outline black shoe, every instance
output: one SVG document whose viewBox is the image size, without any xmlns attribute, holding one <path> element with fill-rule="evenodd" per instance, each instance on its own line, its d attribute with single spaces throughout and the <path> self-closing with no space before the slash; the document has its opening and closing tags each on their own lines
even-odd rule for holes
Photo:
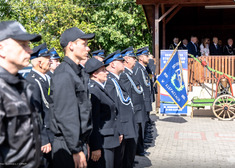
<svg viewBox="0 0 235 168">
<path fill-rule="evenodd" d="M 136 153 L 136 155 L 141 156 L 145 156 L 145 152 L 141 153 Z"/>
<path fill-rule="evenodd" d="M 144 144 L 144 149 L 148 149 L 150 146 L 151 145 Z"/>
<path fill-rule="evenodd" d="M 144 143 L 152 143 L 152 141 L 147 139 L 144 139 Z"/>
<path fill-rule="evenodd" d="M 153 138 L 154 137 L 150 135 L 146 135 L 145 138 L 146 139 L 148 139 L 152 140 Z"/>
</svg>

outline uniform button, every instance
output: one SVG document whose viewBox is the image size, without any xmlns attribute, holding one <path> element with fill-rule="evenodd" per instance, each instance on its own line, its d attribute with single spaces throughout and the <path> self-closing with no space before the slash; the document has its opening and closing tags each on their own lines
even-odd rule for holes
<svg viewBox="0 0 235 168">
<path fill-rule="evenodd" d="M 116 120 L 117 120 L 116 116 L 115 119 Z"/>
</svg>

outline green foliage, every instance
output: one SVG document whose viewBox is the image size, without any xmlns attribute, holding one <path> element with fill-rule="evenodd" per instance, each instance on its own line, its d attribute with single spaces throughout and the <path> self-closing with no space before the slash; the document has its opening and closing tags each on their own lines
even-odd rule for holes
<svg viewBox="0 0 235 168">
<path fill-rule="evenodd" d="M 63 56 L 59 41 L 60 35 L 67 29 L 75 26 L 87 33 L 91 33 L 95 32 L 96 36 L 95 39 L 90 41 L 90 45 L 91 51 L 99 49 L 105 49 L 107 54 L 118 49 L 124 49 L 130 46 L 137 48 L 149 45 L 151 47 L 151 36 L 148 30 L 144 14 L 142 8 L 133 1 L 129 0 L 128 1 L 120 0 L 88 0 L 85 4 L 83 0 L 37 0 L 33 1 L 27 0 L 14 0 L 8 1 L 0 0 L 1 4 L 0 9 L 1 20 L 16 20 L 24 25 L 28 32 L 33 33 L 41 34 L 43 38 L 41 42 L 34 44 L 32 47 L 36 46 L 44 42 L 46 42 L 49 48 L 55 47 L 61 56 Z"/>
</svg>

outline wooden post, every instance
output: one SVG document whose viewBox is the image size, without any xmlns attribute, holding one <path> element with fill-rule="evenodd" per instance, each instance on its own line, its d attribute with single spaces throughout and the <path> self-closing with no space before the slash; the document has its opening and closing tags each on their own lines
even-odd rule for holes
<svg viewBox="0 0 235 168">
<path fill-rule="evenodd" d="M 162 48 L 165 49 L 166 49 L 166 21 L 165 16 L 162 21 Z M 161 8 L 162 16 L 165 12 L 165 8 L 164 4 L 161 4 Z"/>
<path fill-rule="evenodd" d="M 158 21 L 159 17 L 159 4 L 155 4 L 155 28 L 154 32 L 155 36 L 154 43 L 155 47 L 155 51 L 156 67 L 156 74 L 158 75 L 160 72 L 160 60 L 159 56 L 160 58 L 159 47 L 159 19 Z M 158 94 L 156 96 L 156 109 L 160 107 L 160 88 L 158 84 Z"/>
</svg>

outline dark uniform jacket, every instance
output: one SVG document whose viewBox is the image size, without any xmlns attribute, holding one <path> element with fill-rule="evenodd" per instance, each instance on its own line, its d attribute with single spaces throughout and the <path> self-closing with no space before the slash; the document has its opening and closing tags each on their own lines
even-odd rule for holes
<svg viewBox="0 0 235 168">
<path fill-rule="evenodd" d="M 28 75 L 27 74 L 26 80 L 34 85 L 35 90 L 34 88 L 33 96 L 35 101 L 34 100 L 35 105 L 39 112 L 42 119 L 41 130 L 42 146 L 53 142 L 53 134 L 50 129 L 50 119 L 49 108 L 49 104 L 46 104 L 51 102 L 51 98 L 48 95 L 48 91 L 49 85 L 48 81 L 45 81 L 38 73 L 33 70 L 32 69 Z M 43 101 L 44 97 L 47 100 Z M 37 81 L 39 82 L 41 86 L 37 83 Z M 42 93 L 41 91 L 42 88 Z M 41 90 L 40 88 L 41 87 Z"/>
<path fill-rule="evenodd" d="M 50 105 L 51 111 L 51 129 L 55 135 L 62 137 L 65 141 L 68 148 L 72 154 L 80 152 L 84 143 L 87 143 L 90 134 L 92 129 L 91 118 L 91 104 L 89 99 L 88 84 L 88 78 L 81 72 L 81 67 L 73 62 L 69 57 L 65 56 L 62 63 L 57 67 L 51 80 L 51 96 L 53 101 Z"/>
<path fill-rule="evenodd" d="M 93 80 L 90 80 L 89 87 L 89 91 L 91 95 L 92 111 L 92 113 L 93 129 L 89 139 L 89 143 L 91 151 L 97 150 L 103 148 L 114 148 L 120 145 L 119 140 L 119 135 L 117 129 L 117 119 L 116 112 L 117 112 L 114 100 L 112 98 L 102 86 Z"/>
<path fill-rule="evenodd" d="M 33 98 L 32 100 L 33 86 L 28 83 L 21 77 L 19 75 L 15 76 L 11 74 L 0 66 L 0 163 L 26 163 L 25 167 L 38 167 L 39 165 L 41 143 L 40 143 L 39 120 L 38 116 L 33 105 L 32 106 Z M 13 167 L 21 167 L 18 165 L 10 165 Z"/>
<path fill-rule="evenodd" d="M 223 49 L 223 54 L 226 55 L 235 55 L 235 47 L 233 46 L 225 45 Z"/>
<path fill-rule="evenodd" d="M 119 83 L 118 79 L 111 73 L 109 73 L 107 77 L 108 78 L 106 83 L 105 86 L 105 88 L 111 96 L 112 94 L 113 99 L 115 102 L 116 107 L 118 110 L 118 118 L 117 116 L 118 124 L 118 130 L 120 135 L 122 135 L 123 134 L 125 139 L 133 138 L 137 137 L 136 136 L 134 121 L 134 113 L 132 105 L 132 103 L 130 103 L 127 105 L 123 104 L 120 99 L 120 98 L 117 94 L 116 88 L 112 80 L 112 78 L 114 79 Z M 128 93 L 123 90 L 123 88 L 121 88 L 121 85 L 119 85 L 125 99 L 126 98 L 128 97 Z"/>
<path fill-rule="evenodd" d="M 120 80 L 119 80 L 122 86 L 125 90 L 130 96 L 133 103 L 134 109 L 135 114 L 134 115 L 135 123 L 142 124 L 142 129 L 144 132 L 144 124 L 146 120 L 146 114 L 145 107 L 143 101 L 144 103 L 143 91 L 142 93 L 140 92 L 137 93 L 134 87 L 139 90 L 141 90 L 140 88 L 142 87 L 135 77 L 134 75 L 133 77 L 133 72 L 132 72 L 126 68 L 125 68 L 124 72 L 120 75 Z M 133 83 L 130 81 L 127 75 L 132 78 Z M 144 135 L 143 133 L 142 135 Z"/>
<path fill-rule="evenodd" d="M 197 45 L 195 43 L 195 45 L 191 42 L 190 41 L 187 45 L 188 51 L 188 53 L 194 55 L 192 56 L 196 56 L 195 57 L 200 55 L 200 51 Z M 190 55 L 189 58 L 191 58 Z"/>
<path fill-rule="evenodd" d="M 217 49 L 214 44 L 213 42 L 212 45 L 211 43 L 209 47 L 210 53 L 210 55 L 222 55 L 222 47 L 217 44 Z"/>
<path fill-rule="evenodd" d="M 148 112 L 152 111 L 152 103 L 151 98 L 152 94 L 151 93 L 151 89 L 150 78 L 147 71 L 146 72 L 146 68 L 141 65 L 139 64 L 141 63 L 136 62 L 135 67 L 133 69 L 134 76 L 138 81 L 143 88 L 144 92 L 144 103 L 146 112 Z"/>
<path fill-rule="evenodd" d="M 47 74 L 51 79 L 53 75 L 54 74 L 50 71 L 48 71 Z"/>
</svg>

